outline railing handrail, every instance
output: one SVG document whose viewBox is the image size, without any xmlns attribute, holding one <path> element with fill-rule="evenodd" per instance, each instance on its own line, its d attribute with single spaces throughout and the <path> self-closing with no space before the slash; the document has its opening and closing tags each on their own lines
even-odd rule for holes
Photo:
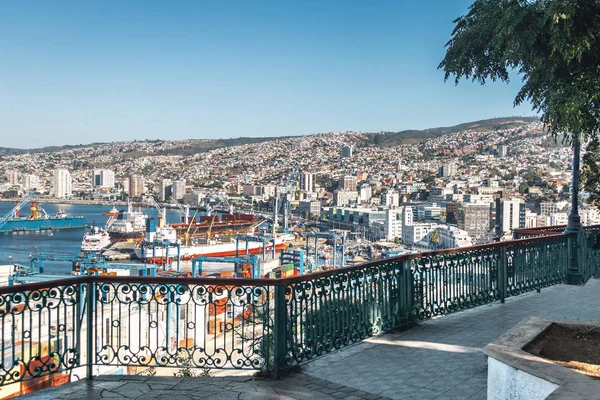
<svg viewBox="0 0 600 400">
<path fill-rule="evenodd" d="M 391 258 L 376 260 L 309 274 L 283 278 L 256 279 L 236 278 L 204 278 L 152 277 L 130 276 L 85 276 L 10 286 L 0 287 L 0 295 L 17 292 L 29 291 L 76 284 L 84 284 L 89 282 L 123 284 L 129 283 L 166 285 L 179 284 L 197 285 L 202 284 L 213 286 L 283 286 L 300 282 L 332 276 L 341 273 L 346 273 L 377 265 L 382 262 L 400 262 L 427 257 L 431 257 L 475 251 L 493 249 L 516 244 L 532 243 L 562 237 L 567 238 L 569 234 L 561 233 L 556 235 L 526 238 L 480 245 L 399 255 Z"/>
</svg>

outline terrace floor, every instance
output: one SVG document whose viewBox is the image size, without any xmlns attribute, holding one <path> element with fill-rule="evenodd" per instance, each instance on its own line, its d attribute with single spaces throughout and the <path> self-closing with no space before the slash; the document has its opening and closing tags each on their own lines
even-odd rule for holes
<svg viewBox="0 0 600 400">
<path fill-rule="evenodd" d="M 409 330 L 381 335 L 303 365 L 301 373 L 294 373 L 276 381 L 255 378 L 251 376 L 221 376 L 225 371 L 214 377 L 177 378 L 173 377 L 101 376 L 90 382 L 82 381 L 24 396 L 25 399 L 169 398 L 178 400 L 189 399 L 352 399 L 486 399 L 487 363 L 481 349 L 524 318 L 530 316 L 550 317 L 574 320 L 600 320 L 600 280 L 591 279 L 585 286 L 559 285 L 507 299 L 505 304 L 495 303 L 424 322 Z"/>
</svg>

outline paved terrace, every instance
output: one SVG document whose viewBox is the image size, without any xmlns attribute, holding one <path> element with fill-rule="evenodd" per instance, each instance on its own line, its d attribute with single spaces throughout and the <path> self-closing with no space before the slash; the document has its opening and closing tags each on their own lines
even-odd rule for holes
<svg viewBox="0 0 600 400">
<path fill-rule="evenodd" d="M 384 334 L 303 365 L 301 371 L 286 376 L 278 381 L 253 378 L 252 376 L 230 376 L 183 378 L 128 376 L 101 376 L 90 382 L 83 381 L 22 396 L 26 399 L 73 399 L 128 398 L 149 399 L 153 398 L 188 399 L 373 399 L 486 399 L 486 357 L 481 353 L 482 348 L 527 316 L 539 316 L 578 320 L 600 320 L 600 280 L 591 279 L 585 286 L 559 285 L 543 289 L 541 293 L 532 292 L 507 299 L 505 304 L 495 303 L 424 322 L 409 330 Z"/>
</svg>

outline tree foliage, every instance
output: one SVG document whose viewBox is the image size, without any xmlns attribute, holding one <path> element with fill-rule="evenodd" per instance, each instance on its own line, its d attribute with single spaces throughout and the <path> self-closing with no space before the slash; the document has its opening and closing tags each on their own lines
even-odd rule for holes
<svg viewBox="0 0 600 400">
<path fill-rule="evenodd" d="M 523 84 L 514 101 L 515 106 L 527 100 L 542 114 L 541 118 L 553 135 L 568 132 L 571 138 L 580 133 L 586 137 L 595 137 L 600 129 L 600 24 L 600 2 L 596 0 L 477 0 L 471 5 L 467 14 L 455 20 L 455 26 L 444 58 L 438 67 L 445 71 L 445 80 L 453 76 L 456 84 L 463 78 L 484 84 L 489 80 L 509 82 L 512 70 L 518 72 L 522 78 Z"/>
</svg>

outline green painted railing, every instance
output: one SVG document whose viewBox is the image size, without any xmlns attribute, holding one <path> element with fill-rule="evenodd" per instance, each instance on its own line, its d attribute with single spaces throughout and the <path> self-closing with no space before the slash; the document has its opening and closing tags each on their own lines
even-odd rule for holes
<svg viewBox="0 0 600 400">
<path fill-rule="evenodd" d="M 197 279 L 118 277 L 80 277 L 66 280 L 0 288 L 0 395 L 7 386 L 33 379 L 45 379 L 56 373 L 81 377 L 113 372 L 115 368 L 123 368 L 123 373 L 139 373 L 151 367 L 256 369 L 276 375 L 279 371 L 343 348 L 382 332 L 408 326 L 418 321 L 497 301 L 525 292 L 564 282 L 575 262 L 584 281 L 600 273 L 600 257 L 596 237 L 599 232 L 591 230 L 576 237 L 560 234 L 465 248 L 414 254 L 291 278 L 251 280 L 237 279 Z"/>
</svg>

